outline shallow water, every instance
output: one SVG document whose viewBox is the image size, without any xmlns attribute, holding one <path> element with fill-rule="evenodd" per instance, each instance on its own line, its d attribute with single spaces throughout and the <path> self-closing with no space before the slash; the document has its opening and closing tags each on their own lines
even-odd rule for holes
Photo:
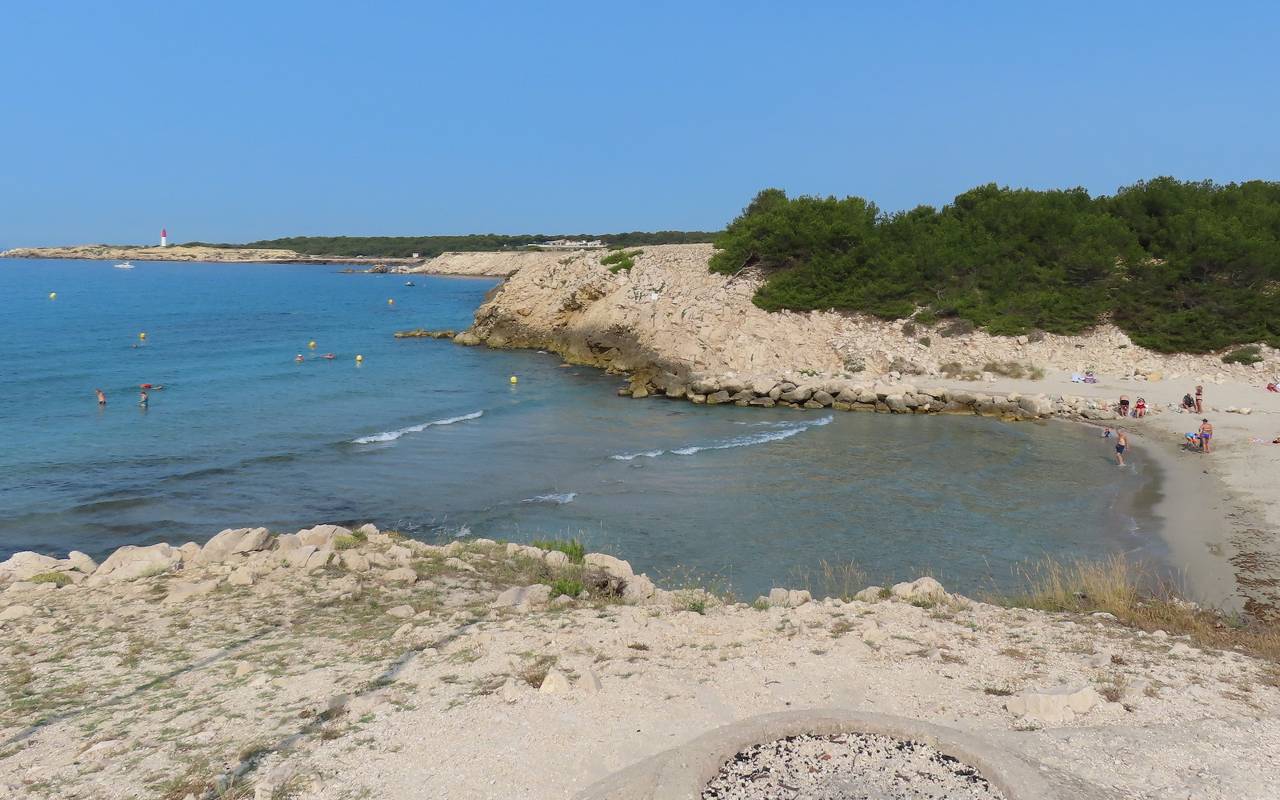
<svg viewBox="0 0 1280 800">
<path fill-rule="evenodd" d="M 126 272 L 102 262 L 0 261 L 0 295 L 9 318 L 0 349 L 0 559 L 21 548 L 61 554 L 74 547 L 99 556 L 122 544 L 207 538 L 224 527 L 262 524 L 284 531 L 323 521 L 370 521 L 433 541 L 465 535 L 524 540 L 545 536 L 577 536 L 669 581 L 686 569 L 719 576 L 745 597 L 816 573 L 820 561 L 860 563 L 870 581 L 914 576 L 927 569 L 960 591 L 1007 584 L 1015 565 L 1047 555 L 1088 557 L 1135 549 L 1156 560 L 1164 557 L 1153 520 L 1128 501 L 1146 480 L 1144 469 L 1118 471 L 1094 431 L 1065 425 L 1000 423 L 971 417 L 910 417 L 771 409 L 709 408 L 661 400 L 629 401 L 613 395 L 619 380 L 585 368 L 563 368 L 553 355 L 459 347 L 441 340 L 395 340 L 392 331 L 413 327 L 463 327 L 495 280 L 438 278 L 354 275 L 319 266 L 143 263 Z M 145 410 L 137 405 L 137 385 L 162 384 Z M 109 395 L 104 410 L 93 399 L 96 386 Z"/>
</svg>

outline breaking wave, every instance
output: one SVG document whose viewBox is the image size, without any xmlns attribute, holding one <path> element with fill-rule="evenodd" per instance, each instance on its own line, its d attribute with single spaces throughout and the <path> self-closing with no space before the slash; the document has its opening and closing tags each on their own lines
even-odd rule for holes
<svg viewBox="0 0 1280 800">
<path fill-rule="evenodd" d="M 535 503 L 564 504 L 571 503 L 577 496 L 577 492 L 567 492 L 565 493 L 555 493 L 540 495 L 530 498 L 524 499 L 522 503 Z"/>
<path fill-rule="evenodd" d="M 759 433 L 734 437 L 704 445 L 694 445 L 668 450 L 653 450 L 611 455 L 611 460 L 630 461 L 640 457 L 655 458 L 667 454 L 686 456 L 709 450 L 720 450 L 752 446 L 786 439 L 799 434 L 810 428 L 824 426 L 833 421 L 834 417 L 830 415 L 821 418 L 800 423 L 785 423 L 786 427 Z"/>
<path fill-rule="evenodd" d="M 482 416 L 484 412 L 480 410 L 465 415 L 427 422 L 392 431 L 379 433 L 353 439 L 351 444 L 369 444 L 395 441 L 406 434 L 420 432 L 430 427 L 450 425 L 456 423 L 476 419 Z"/>
</svg>

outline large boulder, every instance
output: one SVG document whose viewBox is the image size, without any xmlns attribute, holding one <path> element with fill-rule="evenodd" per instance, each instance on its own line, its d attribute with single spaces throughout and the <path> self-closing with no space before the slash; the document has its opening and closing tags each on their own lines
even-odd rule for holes
<svg viewBox="0 0 1280 800">
<path fill-rule="evenodd" d="M 510 588 L 501 593 L 492 604 L 496 607 L 509 607 L 528 611 L 530 608 L 544 606 L 550 601 L 551 588 L 544 584 L 535 584 L 527 586 Z"/>
<path fill-rule="evenodd" d="M 906 582 L 895 584 L 890 591 L 894 597 L 909 601 L 940 602 L 947 599 L 947 594 L 944 588 L 935 578 L 925 576 L 911 582 Z"/>
<path fill-rule="evenodd" d="M 234 554 L 252 552 L 263 549 L 270 542 L 270 535 L 266 528 L 225 529 L 213 537 L 201 548 L 194 560 L 196 564 L 206 564 L 221 563 Z"/>
<path fill-rule="evenodd" d="M 334 539 L 339 536 L 351 536 L 352 532 L 348 529 L 335 525 L 318 525 L 311 528 L 302 530 L 297 533 L 300 542 L 304 545 L 311 545 L 319 549 L 333 549 Z"/>
<path fill-rule="evenodd" d="M 597 569 L 607 574 L 624 580 L 633 577 L 634 573 L 631 566 L 627 561 L 602 553 L 589 553 L 584 556 L 583 564 L 587 567 Z"/>
<path fill-rule="evenodd" d="M 92 574 L 98 567 L 98 563 L 86 554 L 80 551 L 73 550 L 68 554 L 67 561 L 71 568 L 87 575 Z"/>
<path fill-rule="evenodd" d="M 58 569 L 60 563 L 57 559 L 30 551 L 23 551 L 14 554 L 8 559 L 0 563 L 0 579 L 25 580 L 37 574 Z"/>
<path fill-rule="evenodd" d="M 1090 686 L 1079 686 L 1061 685 L 1055 687 L 1040 689 L 1028 689 L 1009 699 L 1005 704 L 1005 708 L 1013 714 L 1032 718 L 1050 724 L 1062 724 L 1072 721 L 1077 715 L 1086 713 L 1099 703 L 1101 696 Z"/>
<path fill-rule="evenodd" d="M 103 562 L 93 574 L 92 579 L 95 585 L 108 581 L 125 581 L 158 574 L 169 571 L 182 560 L 180 550 L 163 543 L 143 547 L 127 545 L 116 550 Z"/>
</svg>

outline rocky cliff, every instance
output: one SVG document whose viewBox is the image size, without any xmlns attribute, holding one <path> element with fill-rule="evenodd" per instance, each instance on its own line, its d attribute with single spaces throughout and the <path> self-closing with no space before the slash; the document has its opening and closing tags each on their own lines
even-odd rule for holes
<svg viewBox="0 0 1280 800">
<path fill-rule="evenodd" d="M 1097 373 L 1141 381 L 1183 378 L 1193 382 L 1254 381 L 1280 370 L 1280 352 L 1262 346 L 1263 361 L 1251 366 L 1226 364 L 1216 355 L 1164 355 L 1136 346 L 1116 327 L 1104 324 L 1084 336 L 1045 335 L 994 337 L 952 320 L 929 326 L 826 311 L 769 313 L 750 302 L 763 277 L 757 273 L 724 276 L 708 272 L 711 245 L 668 245 L 644 248 L 630 269 L 611 269 L 602 263 L 604 252 L 580 252 L 558 257 L 548 254 L 507 265 L 519 268 L 476 313 L 474 326 L 458 338 L 461 343 L 551 350 L 571 361 L 638 375 L 644 392 L 665 391 L 670 383 L 677 386 L 677 396 L 713 394 L 723 389 L 734 395 L 756 386 L 754 395 L 731 398 L 749 402 L 778 389 L 771 400 L 800 386 L 837 396 L 842 388 L 871 387 L 878 382 L 947 377 L 979 381 L 999 375 L 1020 377 L 1050 370 Z M 467 254 L 473 262 L 517 254 Z M 782 398 L 804 403 L 812 397 Z M 699 381 L 706 391 L 690 389 Z"/>
</svg>

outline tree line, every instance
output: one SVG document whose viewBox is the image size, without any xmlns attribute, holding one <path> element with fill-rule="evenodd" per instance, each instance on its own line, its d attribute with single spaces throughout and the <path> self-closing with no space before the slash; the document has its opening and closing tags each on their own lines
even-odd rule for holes
<svg viewBox="0 0 1280 800">
<path fill-rule="evenodd" d="M 1103 321 L 1113 321 L 1138 344 L 1162 352 L 1209 352 L 1244 343 L 1265 342 L 1280 348 L 1280 183 L 1259 181 L 1221 185 L 1162 177 L 1121 188 L 1112 196 L 1091 197 L 1083 188 L 1044 191 L 983 185 L 959 195 L 948 205 L 886 214 L 863 197 L 789 197 L 781 189 L 762 190 L 718 238 L 710 269 L 729 274 L 754 265 L 766 270 L 767 278 L 754 300 L 767 310 L 847 309 L 894 320 L 911 317 L 927 325 L 945 317 L 965 320 L 994 334 L 1015 335 L 1038 331 L 1077 334 Z"/>
<path fill-rule="evenodd" d="M 611 248 L 637 247 L 647 245 L 712 242 L 718 233 L 699 231 L 668 231 L 646 232 L 635 231 L 609 234 L 506 235 L 492 234 L 363 237 L 359 236 L 309 236 L 287 237 L 236 244 L 209 244 L 198 242 L 186 243 L 192 246 L 287 249 L 308 255 L 342 257 L 366 256 L 376 258 L 412 257 L 415 252 L 422 257 L 433 257 L 445 252 L 467 252 L 518 249 L 559 239 L 586 240 L 599 240 Z"/>
</svg>

